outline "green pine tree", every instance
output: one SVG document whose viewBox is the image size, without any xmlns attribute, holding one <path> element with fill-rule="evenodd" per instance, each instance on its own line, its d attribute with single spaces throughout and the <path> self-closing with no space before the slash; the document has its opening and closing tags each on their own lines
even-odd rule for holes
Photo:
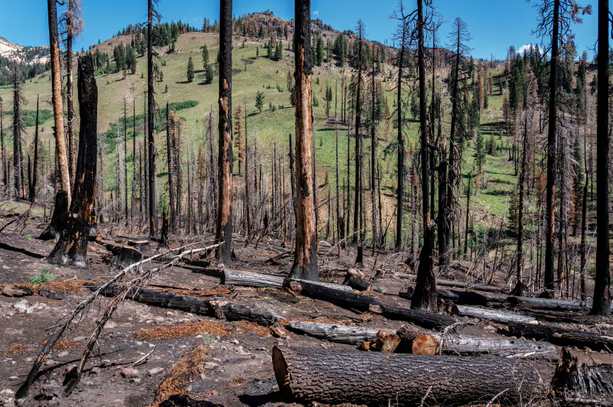
<svg viewBox="0 0 613 407">
<path fill-rule="evenodd" d="M 194 67 L 192 57 L 189 57 L 187 71 L 187 80 L 190 84 L 193 81 L 194 77 Z"/>
<path fill-rule="evenodd" d="M 265 97 L 264 93 L 260 91 L 259 90 L 256 94 L 255 106 L 261 114 L 264 105 L 264 101 Z"/>
</svg>

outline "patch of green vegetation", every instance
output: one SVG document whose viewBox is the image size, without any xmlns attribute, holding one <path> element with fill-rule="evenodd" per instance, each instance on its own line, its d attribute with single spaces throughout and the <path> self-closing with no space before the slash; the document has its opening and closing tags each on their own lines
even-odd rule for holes
<svg viewBox="0 0 613 407">
<path fill-rule="evenodd" d="M 56 280 L 56 278 L 54 274 L 50 271 L 54 268 L 50 265 L 46 265 L 40 273 L 34 276 L 29 279 L 29 282 L 33 284 L 38 284 Z"/>
<path fill-rule="evenodd" d="M 36 122 L 36 110 L 31 110 L 25 109 L 21 111 L 22 115 L 22 119 L 24 127 L 31 127 L 35 126 Z M 51 110 L 45 109 L 39 109 L 39 125 L 50 119 L 53 115 Z M 4 112 L 8 116 L 12 116 L 13 114 L 12 110 Z"/>
</svg>

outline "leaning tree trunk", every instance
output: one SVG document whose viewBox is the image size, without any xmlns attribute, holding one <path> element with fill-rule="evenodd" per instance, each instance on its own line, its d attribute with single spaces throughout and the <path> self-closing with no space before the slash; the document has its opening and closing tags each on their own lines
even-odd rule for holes
<svg viewBox="0 0 613 407">
<path fill-rule="evenodd" d="M 315 401 L 327 404 L 369 404 L 420 405 L 428 401 L 443 406 L 453 406 L 487 402 L 496 397 L 496 404 L 517 405 L 522 401 L 545 395 L 536 369 L 527 362 L 491 356 L 432 356 L 362 352 L 351 350 L 331 350 L 311 348 L 279 348 L 275 346 L 273 350 L 273 365 L 278 385 L 284 395 L 303 401 Z"/>
<path fill-rule="evenodd" d="M 232 118 L 232 100 L 231 96 L 232 76 L 232 0 L 221 0 L 220 15 L 220 53 L 219 76 L 219 144 L 218 166 L 219 188 L 219 201 L 216 228 L 216 242 L 225 242 L 218 248 L 218 256 L 223 263 L 227 264 L 231 263 L 232 245 L 232 167 L 233 161 L 231 116 Z"/>
<path fill-rule="evenodd" d="M 94 73 L 93 62 L 91 56 L 79 57 L 78 68 L 78 93 L 80 117 L 80 127 L 79 150 L 73 198 L 70 208 L 70 213 L 58 242 L 48 258 L 51 263 L 81 267 L 87 267 L 87 248 L 90 226 L 93 216 L 97 158 L 97 108 L 98 96 Z"/>
<path fill-rule="evenodd" d="M 420 260 L 417 275 L 415 290 L 411 304 L 411 308 L 425 309 L 432 311 L 437 311 L 436 281 L 433 270 L 433 261 L 432 257 L 433 247 L 433 230 L 430 224 L 429 189 L 429 161 L 428 157 L 429 153 L 426 119 L 427 112 L 426 107 L 425 68 L 424 33 L 423 0 L 418 0 L 418 59 L 420 102 L 421 173 L 422 191 L 422 199 L 424 243 L 420 255 Z"/>
<path fill-rule="evenodd" d="M 609 61 L 602 58 L 598 62 L 597 137 L 597 171 L 598 175 L 597 190 L 597 236 L 596 273 L 592 314 L 601 315 L 611 315 L 611 306 L 609 255 L 610 250 L 609 245 L 609 164 L 609 130 L 608 125 L 609 103 Z M 599 34 L 599 55 L 608 55 L 609 49 L 608 25 L 609 21 L 608 0 L 599 0 L 598 30 Z"/>
<path fill-rule="evenodd" d="M 296 244 L 294 262 L 289 277 L 308 280 L 319 281 L 319 274 L 317 263 L 314 191 L 312 164 L 313 160 L 312 135 L 312 128 L 313 116 L 312 107 L 311 78 L 312 70 L 310 58 L 311 37 L 310 0 L 295 0 L 296 25 L 295 42 L 295 77 L 296 107 L 295 111 L 296 119 L 296 166 L 297 200 Z"/>
<path fill-rule="evenodd" d="M 48 0 L 48 20 L 50 40 L 51 71 L 52 77 L 52 99 L 54 115 L 54 122 L 55 126 L 54 131 L 55 135 L 57 159 L 60 175 L 60 181 L 61 189 L 66 191 L 69 205 L 71 201 L 71 186 L 64 130 L 63 105 L 61 91 L 62 84 L 61 79 L 60 54 L 57 18 L 56 0 Z"/>
</svg>

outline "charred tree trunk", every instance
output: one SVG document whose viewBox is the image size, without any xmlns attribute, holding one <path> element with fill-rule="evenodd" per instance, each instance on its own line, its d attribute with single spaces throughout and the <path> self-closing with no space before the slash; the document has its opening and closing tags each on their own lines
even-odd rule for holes
<svg viewBox="0 0 613 407">
<path fill-rule="evenodd" d="M 168 179 L 169 201 L 169 217 L 169 221 L 173 232 L 175 232 L 176 220 L 176 214 L 175 210 L 176 206 L 175 201 L 175 191 L 173 179 L 174 177 L 174 173 L 173 158 L 172 149 L 171 130 L 169 110 L 169 104 L 167 101 L 166 110 L 166 141 L 167 157 Z"/>
<path fill-rule="evenodd" d="M 296 25 L 295 42 L 296 51 L 295 55 L 296 129 L 296 165 L 297 193 L 297 215 L 295 259 L 289 277 L 315 281 L 319 280 L 319 272 L 317 263 L 316 240 L 316 234 L 313 172 L 312 170 L 313 156 L 312 121 L 313 123 L 311 80 L 312 69 L 310 58 L 311 34 L 310 9 L 310 0 L 295 0 Z"/>
<path fill-rule="evenodd" d="M 39 133 L 39 97 L 37 94 L 37 102 L 36 117 L 35 126 L 34 149 L 34 159 L 32 169 L 32 174 L 30 186 L 29 191 L 29 201 L 34 202 L 36 194 L 36 188 L 38 173 L 37 175 L 38 165 L 38 155 Z"/>
<path fill-rule="evenodd" d="M 517 260 L 516 258 L 517 266 L 516 271 L 517 283 L 513 292 L 513 294 L 519 296 L 523 295 L 524 288 L 522 270 L 523 272 L 523 224 L 524 202 L 524 195 L 525 177 L 527 169 L 528 124 L 527 111 L 524 118 L 524 135 L 522 156 L 521 169 L 519 180 L 519 192 L 518 215 L 517 231 L 518 235 L 517 242 Z"/>
<path fill-rule="evenodd" d="M 609 174 L 609 122 L 609 65 L 607 60 L 599 57 L 598 66 L 598 89 L 597 112 L 597 170 L 598 174 L 597 191 L 597 238 L 596 273 L 592 314 L 599 315 L 611 315 L 611 306 L 609 254 Z M 599 45 L 599 55 L 608 55 L 609 45 L 609 8 L 607 0 L 599 0 L 598 21 Z"/>
<path fill-rule="evenodd" d="M 375 74 L 375 61 L 376 57 L 373 57 L 372 66 L 371 109 L 371 158 L 370 169 L 371 175 L 370 179 L 371 199 L 372 223 L 372 254 L 374 255 L 378 242 L 377 222 L 376 187 L 376 149 L 377 145 L 376 132 L 376 116 L 375 105 L 376 97 Z"/>
<path fill-rule="evenodd" d="M 128 168 L 127 159 L 128 155 L 127 140 L 127 101 L 124 95 L 124 155 L 124 161 L 123 165 L 124 169 L 124 204 L 125 220 L 128 221 L 129 217 L 129 201 L 128 196 L 129 198 L 128 189 Z"/>
<path fill-rule="evenodd" d="M 546 236 L 545 259 L 545 289 L 549 291 L 554 291 L 554 204 L 555 192 L 556 163 L 555 159 L 557 147 L 557 114 L 556 110 L 557 96 L 557 69 L 559 57 L 559 18 L 560 0 L 554 0 L 552 24 L 552 41 L 550 67 L 549 88 L 549 119 L 547 149 L 547 175 L 546 198 Z"/>
<path fill-rule="evenodd" d="M 397 98 L 397 115 L 398 127 L 397 140 L 398 144 L 397 171 L 397 199 L 396 222 L 396 233 L 395 250 L 398 251 L 402 249 L 402 232 L 403 216 L 404 194 L 404 184 L 405 170 L 404 165 L 405 157 L 404 140 L 402 132 L 403 123 L 402 108 L 402 83 L 403 65 L 405 53 L 405 43 L 407 39 L 407 24 L 403 22 L 402 34 L 398 62 Z"/>
<path fill-rule="evenodd" d="M 232 81 L 232 0 L 222 0 L 220 10 L 220 48 L 219 81 L 219 144 L 218 167 L 219 190 L 216 227 L 216 242 L 223 242 L 218 251 L 218 257 L 225 264 L 231 264 L 233 227 L 232 222 L 232 166 L 234 158 L 232 148 L 232 127 L 231 123 L 232 111 L 232 97 L 231 93 Z"/>
<path fill-rule="evenodd" d="M 69 159 L 69 171 L 71 183 L 75 181 L 76 161 L 77 159 L 75 149 L 74 124 L 74 117 L 75 115 L 73 99 L 73 77 L 72 73 L 73 57 L 73 33 L 76 31 L 74 25 L 74 0 L 68 0 L 68 11 L 66 21 L 67 30 L 66 35 L 66 77 L 67 75 L 66 88 L 67 116 L 68 126 L 67 124 Z"/>
<path fill-rule="evenodd" d="M 79 57 L 78 70 L 78 92 L 80 117 L 80 129 L 79 150 L 73 198 L 70 208 L 70 215 L 67 219 L 59 240 L 48 258 L 48 262 L 64 265 L 71 265 L 79 267 L 87 267 L 87 246 L 90 227 L 93 216 L 97 158 L 97 108 L 98 96 L 94 73 L 93 62 L 91 56 Z"/>
<path fill-rule="evenodd" d="M 244 123 L 245 145 L 245 155 L 244 164 L 245 168 L 244 185 L 244 201 L 246 220 L 246 235 L 249 236 L 251 232 L 251 210 L 249 173 L 249 150 L 247 120 L 247 110 L 246 99 L 244 102 Z"/>
<path fill-rule="evenodd" d="M 420 106 L 420 128 L 421 150 L 421 172 L 423 224 L 424 242 L 420 256 L 420 260 L 417 275 L 415 290 L 411 304 L 412 308 L 436 311 L 437 307 L 436 282 L 433 270 L 433 232 L 430 222 L 429 191 L 429 152 L 427 128 L 426 85 L 424 37 L 425 23 L 423 12 L 423 0 L 418 0 L 418 22 L 418 59 Z"/>
<path fill-rule="evenodd" d="M 545 395 L 536 369 L 526 362 L 491 356 L 472 357 L 450 356 L 431 356 L 361 352 L 350 350 L 331 350 L 307 348 L 286 348 L 280 349 L 275 346 L 273 350 L 273 365 L 278 385 L 284 395 L 303 401 L 315 401 L 327 404 L 378 404 L 389 399 L 400 405 L 419 405 L 427 400 L 436 400 L 436 405 L 453 406 L 485 402 L 497 397 L 496 402 L 516 406 L 522 400 Z M 369 376 L 370 383 L 365 386 L 363 378 Z"/>
<path fill-rule="evenodd" d="M 14 196 L 15 200 L 19 200 L 22 196 L 22 165 L 23 167 L 21 149 L 21 134 L 24 128 L 21 116 L 21 105 L 24 101 L 21 89 L 21 82 L 17 65 L 15 65 L 13 69 L 13 169 L 14 191 Z"/>
<path fill-rule="evenodd" d="M 71 201 L 71 186 L 64 130 L 63 105 L 61 91 L 62 84 L 61 73 L 61 65 L 59 41 L 56 0 L 47 0 L 48 8 L 48 19 L 50 42 L 51 72 L 52 80 L 52 99 L 54 115 L 54 129 L 56 144 L 56 151 L 60 176 L 60 181 L 61 189 L 67 192 L 68 205 Z"/>
<path fill-rule="evenodd" d="M 157 220 L 156 173 L 156 161 L 157 151 L 155 143 L 154 114 L 155 116 L 155 103 L 153 53 L 153 20 L 158 19 L 159 15 L 154 8 L 153 0 L 148 0 L 148 28 L 147 33 L 148 37 L 147 50 L 148 75 L 147 79 L 148 87 L 147 132 L 148 153 L 149 197 L 149 233 L 150 237 L 155 237 L 157 229 Z"/>
</svg>

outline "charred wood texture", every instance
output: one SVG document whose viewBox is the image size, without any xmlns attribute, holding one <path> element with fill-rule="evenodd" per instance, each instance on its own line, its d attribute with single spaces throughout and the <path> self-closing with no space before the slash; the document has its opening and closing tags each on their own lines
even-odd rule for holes
<svg viewBox="0 0 613 407">
<path fill-rule="evenodd" d="M 526 362 L 490 356 L 472 357 L 430 356 L 348 351 L 299 348 L 290 349 L 273 347 L 273 366 L 279 387 L 284 395 L 302 401 L 315 401 L 328 404 L 352 403 L 357 404 L 377 404 L 392 402 L 396 405 L 416 405 L 430 401 L 442 406 L 455 406 L 489 401 L 497 395 L 496 402 L 508 405 L 517 405 L 521 401 L 544 395 L 537 370 Z M 364 383 L 367 376 L 369 383 Z"/>
<path fill-rule="evenodd" d="M 228 301 L 215 301 L 192 296 L 138 287 L 135 287 L 128 291 L 126 298 L 146 304 L 164 308 L 175 309 L 200 315 L 209 316 L 225 319 L 232 321 L 239 320 L 246 320 L 257 323 L 264 326 L 273 326 L 280 317 L 265 309 L 252 307 Z M 118 285 L 112 285 L 101 293 L 108 297 L 113 297 L 121 291 L 122 287 Z M 88 287 L 93 291 L 99 288 L 101 285 L 89 284 Z"/>
<path fill-rule="evenodd" d="M 609 406 L 613 405 L 613 366 L 606 364 L 598 364 L 592 365 L 580 364 L 576 358 L 572 356 L 568 350 L 563 349 L 562 354 L 562 359 L 556 370 L 553 382 L 553 387 L 558 398 L 562 400 L 568 405 L 578 406 L 579 405 L 586 405 Z"/>
<path fill-rule="evenodd" d="M 601 334 L 584 331 L 565 329 L 549 325 L 537 324 L 531 324 L 509 323 L 507 329 L 500 329 L 500 333 L 512 336 L 528 338 L 536 340 L 545 341 L 561 346 L 573 346 L 583 348 L 588 348 L 597 351 L 602 351 L 613 352 L 613 336 L 601 335 Z"/>
<path fill-rule="evenodd" d="M 87 267 L 87 248 L 89 232 L 93 219 L 97 161 L 97 113 L 98 93 L 94 73 L 93 62 L 91 56 L 79 57 L 78 66 L 78 95 L 80 116 L 80 132 L 78 158 L 69 216 L 66 220 L 66 224 L 55 247 L 47 259 L 51 263 L 81 267 Z"/>
</svg>

